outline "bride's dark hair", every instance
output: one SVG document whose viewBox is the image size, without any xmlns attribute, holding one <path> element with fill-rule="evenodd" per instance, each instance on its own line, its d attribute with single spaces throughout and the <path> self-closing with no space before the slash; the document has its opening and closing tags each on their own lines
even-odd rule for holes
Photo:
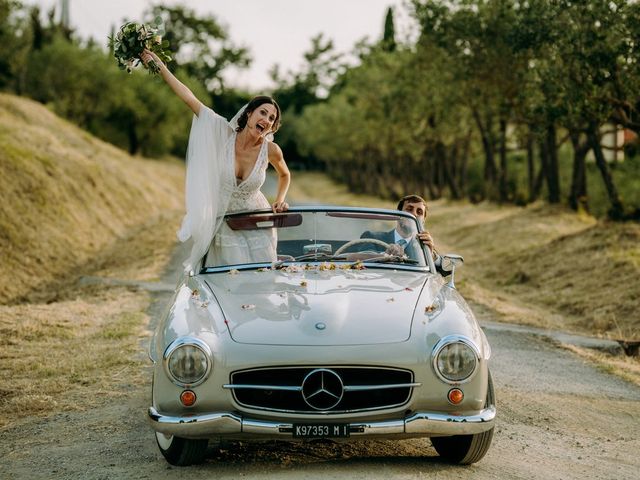
<svg viewBox="0 0 640 480">
<path fill-rule="evenodd" d="M 275 133 L 280 128 L 281 122 L 280 123 L 281 112 L 280 107 L 274 99 L 268 96 L 256 96 L 249 102 L 240 116 L 237 121 L 238 125 L 235 132 L 240 132 L 245 128 L 250 114 L 252 112 L 261 105 L 267 103 L 273 105 L 276 109 L 276 116 L 271 133 Z"/>
</svg>

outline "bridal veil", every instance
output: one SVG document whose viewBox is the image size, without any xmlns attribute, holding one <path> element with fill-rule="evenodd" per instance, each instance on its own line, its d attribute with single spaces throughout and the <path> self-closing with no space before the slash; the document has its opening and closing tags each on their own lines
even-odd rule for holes
<svg viewBox="0 0 640 480">
<path fill-rule="evenodd" d="M 177 238 L 183 242 L 192 237 L 193 243 L 190 254 L 184 265 L 187 271 L 192 270 L 208 249 L 214 234 L 219 228 L 227 209 L 234 186 L 235 179 L 233 162 L 228 160 L 234 156 L 228 154 L 229 148 L 234 149 L 234 145 L 230 145 L 230 141 L 234 138 L 232 125 L 222 117 L 203 105 L 198 116 L 194 116 L 191 128 L 186 158 L 186 190 L 185 194 L 186 212 Z"/>
</svg>

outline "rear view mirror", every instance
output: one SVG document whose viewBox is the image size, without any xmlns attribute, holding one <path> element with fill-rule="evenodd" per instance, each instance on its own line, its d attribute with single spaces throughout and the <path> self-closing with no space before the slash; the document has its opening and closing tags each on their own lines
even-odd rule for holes
<svg viewBox="0 0 640 480">
<path fill-rule="evenodd" d="M 455 289 L 454 279 L 455 269 L 458 266 L 463 264 L 464 260 L 462 256 L 455 254 L 445 254 L 442 258 L 442 269 L 445 271 L 450 271 L 450 275 L 451 277 L 447 285 L 448 286 Z"/>
<path fill-rule="evenodd" d="M 302 215 L 298 213 L 281 213 L 279 214 L 256 214 L 233 216 L 226 218 L 227 225 L 233 230 L 254 230 L 270 228 L 281 228 L 299 226 L 302 222 Z"/>
</svg>

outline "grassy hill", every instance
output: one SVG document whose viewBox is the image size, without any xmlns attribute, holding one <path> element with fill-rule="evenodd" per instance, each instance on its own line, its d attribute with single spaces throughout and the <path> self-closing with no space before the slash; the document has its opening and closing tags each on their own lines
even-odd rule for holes
<svg viewBox="0 0 640 480">
<path fill-rule="evenodd" d="M 134 286 L 136 282 L 155 280 L 161 276 L 175 245 L 175 234 L 183 208 L 184 165 L 178 160 L 164 161 L 135 158 L 97 139 L 57 117 L 40 104 L 19 97 L 0 95 L 0 336 L 0 429 L 33 415 L 45 416 L 56 412 L 91 408 L 102 402 L 125 401 L 131 391 L 129 384 L 141 385 L 148 381 L 146 362 L 140 352 L 141 339 L 148 335 L 150 293 Z M 77 282 L 80 277 L 97 280 L 93 282 Z"/>
<path fill-rule="evenodd" d="M 140 226 L 167 212 L 179 212 L 183 203 L 182 185 L 184 176 L 183 164 L 176 161 L 162 161 L 134 158 L 57 117 L 42 105 L 23 98 L 0 94 L 0 259 L 0 303 L 11 303 L 49 288 L 50 284 L 58 282 L 95 260 L 95 254 L 108 248 Z"/>
</svg>

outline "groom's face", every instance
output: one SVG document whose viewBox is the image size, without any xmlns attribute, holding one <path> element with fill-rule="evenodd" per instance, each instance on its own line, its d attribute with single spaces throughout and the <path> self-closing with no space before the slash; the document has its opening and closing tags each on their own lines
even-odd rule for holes
<svg viewBox="0 0 640 480">
<path fill-rule="evenodd" d="M 411 203 L 406 201 L 403 205 L 402 211 L 412 214 L 422 225 L 425 220 L 426 211 L 426 207 L 424 203 L 420 202 Z"/>
<path fill-rule="evenodd" d="M 409 202 L 405 202 L 402 207 L 402 211 L 412 214 L 421 224 L 424 224 L 425 217 L 426 211 L 426 207 L 424 203 L 420 202 L 411 203 Z M 411 233 L 413 224 L 409 219 L 399 219 L 397 229 L 401 235 L 405 236 Z"/>
</svg>

